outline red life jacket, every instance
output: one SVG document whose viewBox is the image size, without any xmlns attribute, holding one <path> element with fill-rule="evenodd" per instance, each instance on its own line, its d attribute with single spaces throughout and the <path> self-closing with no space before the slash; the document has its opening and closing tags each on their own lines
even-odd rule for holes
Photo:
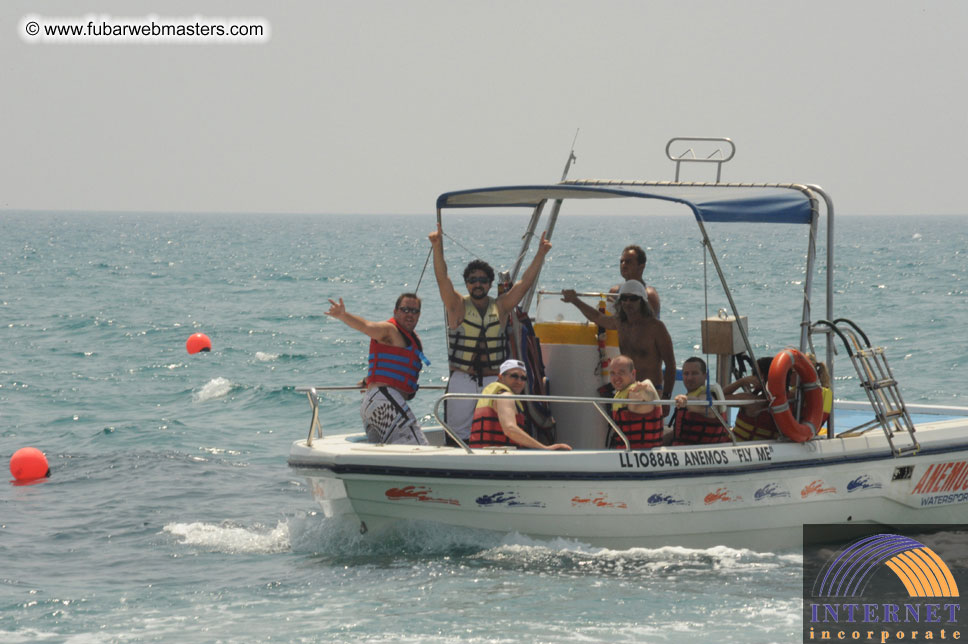
<svg viewBox="0 0 968 644">
<path fill-rule="evenodd" d="M 776 439 L 779 432 L 769 408 L 763 410 L 754 417 L 750 417 L 746 412 L 745 408 L 741 407 L 738 411 L 733 432 L 737 439 L 742 441 L 757 440 L 769 440 Z"/>
<path fill-rule="evenodd" d="M 516 446 L 515 442 L 510 439 L 502 430 L 495 404 L 497 401 L 484 399 L 479 401 L 474 413 L 471 425 L 471 431 L 468 446 L 472 448 L 477 448 L 489 446 Z M 499 394 L 503 392 L 512 393 L 510 389 L 499 382 L 493 382 L 482 390 L 481 394 Z M 516 405 L 515 423 L 523 429 L 525 419 L 520 401 L 515 401 Z"/>
<path fill-rule="evenodd" d="M 661 406 L 656 406 L 649 414 L 638 414 L 630 411 L 626 405 L 611 412 L 612 418 L 628 439 L 631 449 L 649 449 L 661 446 L 663 430 L 663 419 Z M 617 449 L 625 449 L 625 443 L 612 432 L 612 448 Z M 637 401 L 629 401 L 633 404 L 648 404 Z"/>
<path fill-rule="evenodd" d="M 418 389 L 417 382 L 424 358 L 422 352 L 422 343 L 415 332 L 411 334 L 399 326 L 394 318 L 390 318 L 388 321 L 398 329 L 408 344 L 406 348 L 396 347 L 371 339 L 369 351 L 369 368 L 366 380 L 366 384 L 379 383 L 388 385 L 411 397 Z"/>
<path fill-rule="evenodd" d="M 722 423 L 716 418 L 706 416 L 702 413 L 681 409 L 676 412 L 674 435 L 672 445 L 684 445 L 731 442 L 731 438 Z"/>
</svg>

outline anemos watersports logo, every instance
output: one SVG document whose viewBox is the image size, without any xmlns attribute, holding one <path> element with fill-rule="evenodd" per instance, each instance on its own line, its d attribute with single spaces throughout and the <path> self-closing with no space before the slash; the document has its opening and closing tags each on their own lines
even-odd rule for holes
<svg viewBox="0 0 968 644">
<path fill-rule="evenodd" d="M 965 569 L 951 567 L 937 550 L 921 542 L 934 537 L 943 547 L 946 541 L 937 537 L 961 530 L 964 526 L 931 526 L 943 529 L 943 533 L 925 534 L 927 526 L 906 526 L 905 532 L 916 534 L 921 541 L 905 534 L 887 533 L 869 534 L 856 538 L 859 525 L 829 525 L 825 526 L 804 526 L 804 543 L 830 542 L 831 538 L 849 529 L 855 538 L 831 554 L 829 548 L 804 545 L 804 642 L 910 642 L 960 640 L 962 632 L 966 630 L 961 622 L 961 604 L 958 578 L 965 580 Z"/>
</svg>

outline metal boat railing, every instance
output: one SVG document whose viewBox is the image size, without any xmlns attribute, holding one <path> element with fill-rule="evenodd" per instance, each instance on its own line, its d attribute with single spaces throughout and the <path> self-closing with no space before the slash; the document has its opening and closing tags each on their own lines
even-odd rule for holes
<svg viewBox="0 0 968 644">
<path fill-rule="evenodd" d="M 317 438 L 323 438 L 322 425 L 318 418 L 319 402 L 318 391 L 364 391 L 367 389 L 358 385 L 348 385 L 344 386 L 315 386 L 295 387 L 296 393 L 306 393 L 311 406 L 312 414 L 307 441 L 307 446 L 312 447 L 313 433 L 315 428 Z M 420 390 L 445 390 L 447 386 L 439 385 L 420 386 Z"/>
<path fill-rule="evenodd" d="M 917 453 L 921 447 L 915 435 L 915 427 L 899 389 L 898 384 L 888 363 L 884 347 L 874 347 L 864 332 L 851 320 L 843 318 L 832 320 L 818 320 L 814 326 L 835 334 L 841 339 L 858 376 L 860 385 L 864 389 L 876 419 L 839 434 L 842 437 L 861 434 L 878 425 L 882 428 L 895 456 L 900 456 L 906 453 Z M 895 445 L 894 436 L 906 433 L 910 440 L 910 445 Z"/>
<path fill-rule="evenodd" d="M 736 150 L 735 145 L 729 138 L 719 137 L 674 137 L 668 141 L 665 151 L 668 159 L 674 162 L 676 166 L 675 175 L 675 182 L 679 181 L 681 163 L 716 163 L 716 182 L 720 183 L 722 165 L 732 159 L 735 155 Z M 709 155 L 704 158 L 697 157 L 695 151 L 691 147 L 675 157 L 670 151 L 674 143 L 688 142 L 724 143 L 729 146 L 728 156 L 721 147 L 716 147 Z"/>
<path fill-rule="evenodd" d="M 473 453 L 472 449 L 463 442 L 439 415 L 440 404 L 450 399 L 499 400 L 511 400 L 565 403 L 590 404 L 598 411 L 616 434 L 624 442 L 626 451 L 631 451 L 631 447 L 627 438 L 611 417 L 602 406 L 617 403 L 616 399 L 611 398 L 541 395 L 479 394 L 466 393 L 448 393 L 438 399 L 434 407 L 434 416 L 447 434 L 461 447 L 468 453 Z M 675 400 L 659 400 L 649 401 L 627 400 L 622 399 L 623 404 L 675 405 Z M 743 406 L 760 402 L 755 400 L 738 400 L 730 401 L 714 400 L 713 405 Z M 686 402 L 688 406 L 707 407 L 709 403 L 699 400 Z M 736 442 L 731 429 L 727 427 L 734 444 Z"/>
<path fill-rule="evenodd" d="M 469 453 L 473 451 L 440 416 L 440 405 L 448 400 L 472 399 L 525 401 L 590 404 L 595 408 L 625 445 L 626 452 L 632 450 L 627 438 L 602 405 L 611 405 L 617 401 L 613 398 L 531 395 L 448 393 L 440 397 L 434 405 L 433 414 L 443 430 L 457 445 Z M 312 414 L 306 443 L 308 447 L 312 446 L 315 431 L 315 438 L 323 438 L 322 424 L 319 419 L 319 391 L 362 391 L 366 389 L 355 384 L 347 386 L 314 386 L 296 387 L 295 392 L 306 394 L 311 406 Z M 715 400 L 712 404 L 718 406 L 743 406 L 753 404 L 761 401 L 749 400 Z M 636 401 L 632 400 L 624 404 L 675 405 L 675 400 Z M 700 400 L 689 400 L 686 405 L 696 407 L 709 407 L 710 403 Z M 444 390 L 444 385 L 421 386 L 420 390 Z M 729 426 L 724 425 L 735 445 L 736 441 Z"/>
</svg>

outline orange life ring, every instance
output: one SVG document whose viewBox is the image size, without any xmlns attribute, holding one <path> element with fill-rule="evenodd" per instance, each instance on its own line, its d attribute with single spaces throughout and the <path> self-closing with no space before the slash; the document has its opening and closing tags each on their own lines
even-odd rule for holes
<svg viewBox="0 0 968 644">
<path fill-rule="evenodd" d="M 770 367 L 767 388 L 773 398 L 773 403 L 770 408 L 777 426 L 783 434 L 795 442 L 804 442 L 814 437 L 820 425 L 824 408 L 823 393 L 816 370 L 805 356 L 797 350 L 792 348 L 779 352 L 774 358 Z M 804 391 L 805 405 L 803 411 L 803 422 L 798 422 L 794 416 L 787 398 L 787 377 L 791 369 L 795 370 L 799 377 Z"/>
</svg>

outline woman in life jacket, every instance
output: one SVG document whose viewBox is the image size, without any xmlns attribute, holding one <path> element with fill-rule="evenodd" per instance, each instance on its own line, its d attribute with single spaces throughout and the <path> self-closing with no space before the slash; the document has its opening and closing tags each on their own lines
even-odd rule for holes
<svg viewBox="0 0 968 644">
<path fill-rule="evenodd" d="M 366 379 L 366 390 L 361 407 L 361 414 L 369 442 L 377 443 L 394 443 L 427 445 L 428 442 L 407 402 L 417 392 L 419 373 L 423 364 L 430 364 L 422 352 L 422 345 L 415 331 L 421 309 L 421 302 L 414 293 L 404 293 L 397 300 L 392 318 L 382 322 L 372 321 L 346 311 L 342 298 L 337 302 L 330 299 L 331 308 L 325 313 L 371 338 L 369 350 L 369 367 Z"/>
<path fill-rule="evenodd" d="M 662 406 L 650 404 L 633 404 L 633 401 L 650 401 L 659 399 L 659 395 L 650 379 L 636 382 L 636 373 L 632 359 L 624 355 L 613 358 L 609 365 L 609 375 L 610 381 L 615 390 L 614 399 L 618 401 L 612 405 L 611 417 L 628 440 L 630 449 L 637 450 L 654 448 L 662 445 L 663 431 Z M 625 443 L 612 430 L 609 447 L 616 449 L 625 449 Z"/>
<path fill-rule="evenodd" d="M 723 390 L 727 398 L 737 400 L 755 400 L 754 404 L 739 407 L 733 429 L 733 434 L 737 441 L 764 440 L 775 440 L 779 435 L 779 430 L 769 409 L 769 403 L 756 373 L 739 379 L 725 386 Z M 769 356 L 757 359 L 757 366 L 765 384 L 773 358 Z M 742 393 L 734 393 L 741 389 L 745 391 Z"/>
<path fill-rule="evenodd" d="M 546 445 L 535 439 L 523 429 L 524 419 L 523 407 L 520 401 L 489 399 L 482 399 L 477 402 L 472 420 L 470 437 L 468 445 L 473 448 L 512 446 L 526 448 L 553 450 L 572 450 L 569 445 L 562 443 Z M 520 395 L 524 392 L 527 381 L 527 374 L 525 364 L 518 360 L 511 359 L 504 362 L 500 367 L 498 379 L 485 387 L 481 393 L 488 395 L 501 395 L 505 394 Z"/>
<path fill-rule="evenodd" d="M 707 369 L 705 361 L 698 357 L 691 357 L 682 364 L 682 382 L 689 394 L 679 394 L 675 399 L 677 409 L 674 420 L 674 429 L 671 445 L 686 445 L 731 442 L 724 415 L 725 409 L 712 406 L 703 407 L 695 405 L 687 406 L 688 401 L 693 400 L 707 401 L 706 383 Z M 714 382 L 713 388 L 719 388 Z"/>
</svg>

